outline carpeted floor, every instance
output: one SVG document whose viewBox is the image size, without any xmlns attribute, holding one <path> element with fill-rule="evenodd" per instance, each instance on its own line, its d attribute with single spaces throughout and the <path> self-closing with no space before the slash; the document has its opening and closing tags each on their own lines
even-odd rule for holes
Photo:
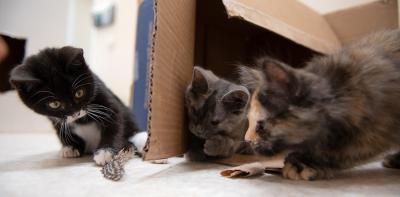
<svg viewBox="0 0 400 197">
<path fill-rule="evenodd" d="M 58 156 L 59 145 L 56 136 L 50 133 L 38 134 L 14 134 L 0 133 L 0 196 L 4 197 L 21 196 L 38 196 L 42 197 L 51 196 L 71 196 L 75 197 L 84 196 L 112 196 L 116 197 L 123 196 L 145 196 L 149 197 L 156 196 L 206 196 L 210 197 L 219 196 L 324 196 L 400 196 L 400 170 L 390 170 L 381 168 L 379 163 L 373 163 L 348 172 L 341 173 L 334 180 L 307 182 L 284 180 L 277 176 L 267 175 L 244 179 L 231 179 L 220 177 L 219 172 L 227 167 L 223 165 L 185 162 L 182 158 L 170 158 L 168 164 L 152 164 L 136 158 L 130 161 L 126 167 L 126 174 L 123 180 L 115 182 L 104 179 L 100 173 L 100 169 L 93 164 L 90 157 L 75 159 L 63 159 Z"/>
</svg>

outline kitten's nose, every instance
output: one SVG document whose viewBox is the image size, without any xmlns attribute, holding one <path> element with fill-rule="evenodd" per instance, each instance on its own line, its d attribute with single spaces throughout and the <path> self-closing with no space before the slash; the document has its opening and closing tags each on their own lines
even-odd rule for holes
<svg viewBox="0 0 400 197">
<path fill-rule="evenodd" d="M 214 126 L 218 125 L 220 121 L 218 120 L 213 120 L 212 119 L 211 124 Z"/>
<path fill-rule="evenodd" d="M 265 126 L 265 121 L 260 120 L 262 121 L 257 121 L 256 130 L 256 132 L 263 132 L 265 128 L 264 124 Z"/>
<path fill-rule="evenodd" d="M 76 118 L 80 116 L 80 111 L 77 112 L 72 114 L 72 117 Z"/>
</svg>

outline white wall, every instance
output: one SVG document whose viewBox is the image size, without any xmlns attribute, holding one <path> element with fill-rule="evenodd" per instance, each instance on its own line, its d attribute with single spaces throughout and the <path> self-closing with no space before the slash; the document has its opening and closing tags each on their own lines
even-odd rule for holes
<svg viewBox="0 0 400 197">
<path fill-rule="evenodd" d="M 67 16 L 68 18 L 67 22 L 66 43 L 69 45 L 76 46 L 84 49 L 85 55 L 86 60 L 88 60 L 90 52 L 91 52 L 90 47 L 90 34 L 92 26 L 91 8 L 92 4 L 92 0 L 69 0 L 69 4 Z"/>
<path fill-rule="evenodd" d="M 0 31 L 4 33 L 9 33 L 12 35 L 28 38 L 27 50 L 28 54 L 36 53 L 37 51 L 45 46 L 63 46 L 66 40 L 67 16 L 68 0 L 0 0 Z"/>
<path fill-rule="evenodd" d="M 297 0 L 307 5 L 315 10 L 320 13 L 323 14 L 329 13 L 334 11 L 344 9 L 358 5 L 367 3 L 372 2 L 378 0 Z"/>
<path fill-rule="evenodd" d="M 93 66 L 93 69 L 100 77 L 121 99 L 124 103 L 128 105 L 130 100 L 131 88 L 133 82 L 134 62 L 134 52 L 136 33 L 137 1 L 133 0 L 93 0 L 94 6 L 108 2 L 115 2 L 116 10 L 115 22 L 112 26 L 101 28 L 93 28 L 91 33 L 91 54 L 90 61 Z"/>
<path fill-rule="evenodd" d="M 61 46 L 66 43 L 67 17 L 68 0 L 0 0 L 0 32 L 19 37 L 28 38 L 26 53 L 28 55 L 32 54 L 45 47 L 52 46 Z M 47 119 L 36 114 L 23 105 L 14 91 L 0 95 L 0 132 L 36 132 L 51 131 L 51 126 Z"/>
</svg>

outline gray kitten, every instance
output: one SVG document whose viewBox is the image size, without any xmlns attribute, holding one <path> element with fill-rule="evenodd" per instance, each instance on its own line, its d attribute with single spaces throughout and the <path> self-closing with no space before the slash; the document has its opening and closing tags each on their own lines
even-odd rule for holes
<svg viewBox="0 0 400 197">
<path fill-rule="evenodd" d="M 193 78 L 191 83 L 186 90 L 185 98 L 189 121 L 189 129 L 192 135 L 188 154 L 189 160 L 202 160 L 221 157 L 228 157 L 232 155 L 240 149 L 242 150 L 241 146 L 246 146 L 243 144 L 243 138 L 248 125 L 247 115 L 248 103 L 250 95 L 246 87 L 229 82 L 214 75 L 211 71 L 203 69 L 200 67 L 195 67 L 193 73 Z"/>
<path fill-rule="evenodd" d="M 246 133 L 247 140 L 253 140 L 253 147 L 256 152 L 267 155 L 274 154 L 284 150 L 289 150 L 283 170 L 283 176 L 290 179 L 299 180 L 310 180 L 331 177 L 334 171 L 350 168 L 356 165 L 364 163 L 390 150 L 394 150 L 398 152 L 386 157 L 383 166 L 391 168 L 400 168 L 400 98 L 400 30 L 375 33 L 329 56 L 315 57 L 304 69 L 294 69 L 284 64 L 269 58 L 263 58 L 258 61 L 258 69 L 242 68 L 241 73 L 242 82 L 249 88 L 257 102 L 251 103 L 250 112 L 257 111 L 258 118 L 253 135 Z"/>
</svg>

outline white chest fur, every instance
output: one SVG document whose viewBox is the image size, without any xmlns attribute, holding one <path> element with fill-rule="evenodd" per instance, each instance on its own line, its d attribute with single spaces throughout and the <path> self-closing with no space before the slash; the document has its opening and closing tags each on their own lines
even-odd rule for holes
<svg viewBox="0 0 400 197">
<path fill-rule="evenodd" d="M 75 134 L 82 138 L 85 142 L 86 143 L 85 150 L 86 153 L 91 153 L 96 149 L 99 144 L 101 137 L 101 132 L 99 128 L 96 123 L 91 123 L 83 125 L 74 124 L 74 129 L 73 129 Z"/>
</svg>

